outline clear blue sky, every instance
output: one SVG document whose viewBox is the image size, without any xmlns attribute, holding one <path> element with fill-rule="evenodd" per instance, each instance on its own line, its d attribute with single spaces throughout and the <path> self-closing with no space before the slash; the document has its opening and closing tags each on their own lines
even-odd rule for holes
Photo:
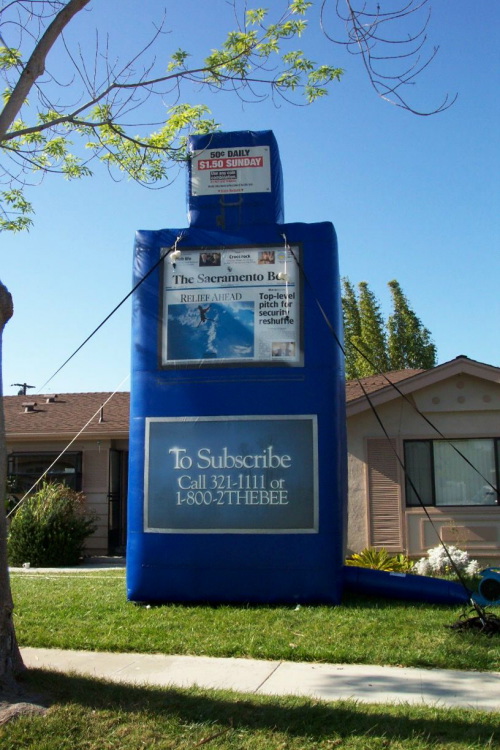
<svg viewBox="0 0 500 750">
<path fill-rule="evenodd" d="M 326 40 L 316 25 L 308 45 L 316 59 L 342 66 L 346 73 L 327 98 L 310 107 L 274 106 L 271 101 L 246 106 L 227 93 L 210 98 L 202 92 L 190 92 L 190 102 L 207 102 L 224 130 L 274 130 L 279 145 L 284 172 L 286 221 L 332 221 L 338 233 L 341 274 L 355 282 L 366 280 L 381 302 L 385 316 L 390 310 L 387 282 L 396 277 L 420 318 L 433 334 L 441 363 L 461 354 L 500 367 L 497 325 L 500 320 L 500 96 L 500 4 L 495 0 L 433 0 L 428 43 L 441 45 L 437 58 L 416 85 L 412 100 L 431 110 L 448 93 L 459 97 L 450 110 L 432 117 L 417 117 L 383 102 L 372 92 L 359 60 Z M 71 183 L 53 175 L 29 193 L 36 210 L 35 225 L 29 233 L 0 235 L 0 276 L 14 296 L 15 316 L 6 328 L 4 339 L 4 393 L 16 393 L 10 384 L 25 381 L 39 388 L 131 288 L 132 250 L 135 230 L 186 226 L 186 181 L 183 173 L 165 190 L 151 191 L 126 181 L 116 183 L 99 167 L 94 177 Z M 128 303 L 43 391 L 58 392 L 127 389 L 130 357 L 130 307 Z M 90 50 L 96 24 L 101 32 L 109 31 L 112 48 L 124 60 L 150 35 L 152 22 L 161 17 L 162 4 L 154 0 L 94 0 L 91 9 L 75 21 L 70 36 L 79 37 Z M 166 4 L 169 33 L 162 42 L 168 52 L 180 47 L 200 52 L 219 44 L 232 18 L 225 0 L 171 0 Z M 52 65 L 61 63 L 59 49 L 54 49 Z"/>
</svg>

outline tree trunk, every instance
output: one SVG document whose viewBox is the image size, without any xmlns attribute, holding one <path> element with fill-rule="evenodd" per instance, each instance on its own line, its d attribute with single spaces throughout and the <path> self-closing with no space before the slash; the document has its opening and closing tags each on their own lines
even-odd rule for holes
<svg viewBox="0 0 500 750">
<path fill-rule="evenodd" d="M 7 557 L 7 526 L 5 506 L 6 492 L 6 472 L 7 466 L 6 443 L 2 385 L 2 337 L 4 326 L 12 316 L 13 312 L 12 297 L 4 285 L 0 281 L 0 690 L 12 687 L 15 681 L 15 674 L 22 671 L 24 667 L 16 639 L 13 621 L 13 602 L 11 593 Z"/>
</svg>

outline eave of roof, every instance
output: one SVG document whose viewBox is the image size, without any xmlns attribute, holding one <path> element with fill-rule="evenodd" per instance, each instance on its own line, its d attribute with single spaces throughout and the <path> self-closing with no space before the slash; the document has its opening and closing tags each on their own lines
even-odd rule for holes
<svg viewBox="0 0 500 750">
<path fill-rule="evenodd" d="M 381 390 L 386 387 L 391 387 L 390 384 L 397 384 L 422 372 L 426 371 L 422 369 L 405 369 L 407 370 L 392 371 L 385 373 L 368 376 L 354 380 L 346 381 L 346 401 L 348 404 L 360 398 L 365 398 L 366 393 L 370 394 Z"/>
<path fill-rule="evenodd" d="M 360 379 L 362 384 L 367 380 L 366 392 L 370 397 L 370 401 L 377 406 L 395 399 L 402 394 L 407 395 L 415 391 L 454 376 L 466 374 L 500 384 L 500 368 L 489 365 L 470 359 L 463 354 L 453 359 L 428 370 L 402 370 Z M 370 408 L 370 404 L 358 381 L 348 381 L 346 385 L 347 417 L 360 413 Z"/>
</svg>

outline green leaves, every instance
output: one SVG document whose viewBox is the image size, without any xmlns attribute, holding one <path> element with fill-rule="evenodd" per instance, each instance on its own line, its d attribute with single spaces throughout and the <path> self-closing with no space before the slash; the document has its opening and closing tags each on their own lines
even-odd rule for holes
<svg viewBox="0 0 500 750">
<path fill-rule="evenodd" d="M 343 279 L 343 291 L 342 302 L 345 338 L 345 366 L 347 380 L 389 371 L 410 368 L 427 368 L 435 367 L 437 352 L 429 331 L 423 325 L 411 308 L 397 281 L 391 281 L 388 285 L 392 293 L 393 311 L 385 323 L 383 319 L 378 301 L 366 282 L 359 283 L 357 295 L 349 279 Z"/>
<path fill-rule="evenodd" d="M 298 86 L 303 85 L 305 97 L 308 103 L 312 103 L 319 97 L 327 95 L 328 92 L 327 87 L 333 80 L 340 80 L 343 71 L 339 68 L 334 68 L 333 66 L 323 65 L 316 67 L 316 63 L 304 56 L 303 51 L 297 50 L 283 55 L 283 61 L 289 65 L 288 70 L 283 73 L 276 82 L 278 86 L 283 89 L 289 88 L 295 90 Z"/>
<path fill-rule="evenodd" d="M 44 482 L 37 492 L 24 500 L 12 518 L 9 532 L 8 547 L 10 564 L 19 565 L 29 561 L 34 567 L 47 566 L 77 565 L 79 561 L 85 540 L 96 530 L 96 516 L 87 510 L 83 494 L 75 492 L 64 485 Z"/>
<path fill-rule="evenodd" d="M 185 68 L 185 64 L 187 60 L 190 55 L 185 50 L 178 49 L 172 56 L 170 61 L 167 66 L 167 71 L 169 72 Z"/>
<path fill-rule="evenodd" d="M 416 368 L 429 368 L 436 365 L 436 347 L 432 341 L 430 331 L 424 326 L 411 307 L 399 284 L 395 279 L 387 283 L 391 291 L 393 304 L 393 313 L 388 320 L 388 349 L 393 369 Z"/>
<path fill-rule="evenodd" d="M 305 14 L 309 9 L 312 5 L 312 2 L 308 2 L 307 0 L 293 0 L 289 6 L 291 13 Z"/>
<path fill-rule="evenodd" d="M 23 192 L 19 189 L 12 189 L 12 190 L 0 192 L 0 204 L 2 207 L 2 214 L 0 214 L 0 231 L 9 231 L 16 232 L 26 230 L 34 223 L 31 217 L 33 210 L 32 204 L 25 199 Z"/>
<path fill-rule="evenodd" d="M 378 301 L 366 282 L 359 282 L 357 295 L 349 279 L 343 279 L 343 293 L 342 302 L 344 319 L 346 363 L 346 377 L 350 379 L 358 377 L 364 377 L 377 372 L 384 372 L 390 369 L 387 353 L 387 344 L 384 324 Z"/>
<path fill-rule="evenodd" d="M 344 562 L 348 566 L 366 568 L 390 572 L 409 572 L 413 569 L 413 564 L 408 557 L 402 554 L 391 555 L 385 548 L 366 548 L 359 553 L 354 553 Z"/>
<path fill-rule="evenodd" d="M 328 93 L 328 85 L 341 77 L 343 70 L 326 64 L 319 65 L 305 55 L 302 50 L 284 51 L 283 45 L 301 37 L 307 31 L 307 19 L 292 17 L 306 14 L 312 4 L 303 0 L 295 0 L 288 4 L 287 11 L 278 22 L 263 26 L 269 12 L 262 8 L 247 10 L 245 30 L 233 31 L 228 34 L 220 50 L 214 50 L 205 60 L 204 82 L 222 87 L 229 81 L 238 81 L 244 88 L 252 75 L 252 83 L 265 83 L 273 90 L 283 94 L 300 91 L 308 104 Z M 279 71 L 271 78 L 265 78 L 262 71 L 270 69 L 268 65 L 274 57 L 279 58 L 276 62 Z"/>
<path fill-rule="evenodd" d="M 95 128 L 96 138 L 87 142 L 86 148 L 94 152 L 95 156 L 109 166 L 115 167 L 140 183 L 151 184 L 166 179 L 171 168 L 175 163 L 184 162 L 187 158 L 187 138 L 190 133 L 203 133 L 212 132 L 219 127 L 212 118 L 205 117 L 210 112 L 205 105 L 192 105 L 185 103 L 171 108 L 167 111 L 164 126 L 148 135 L 128 134 L 111 120 Z"/>
<path fill-rule="evenodd" d="M 267 14 L 267 10 L 262 8 L 257 9 L 250 9 L 246 11 L 246 20 L 248 25 L 263 25 L 264 21 Z"/>
<path fill-rule="evenodd" d="M 16 49 L 9 48 L 4 46 L 0 46 L 0 68 L 6 70 L 16 67 L 20 64 L 22 59 L 20 50 Z"/>
</svg>

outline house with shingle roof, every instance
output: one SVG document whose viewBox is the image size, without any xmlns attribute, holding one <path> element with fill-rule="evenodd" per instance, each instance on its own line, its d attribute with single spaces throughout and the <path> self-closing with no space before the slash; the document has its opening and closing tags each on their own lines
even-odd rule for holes
<svg viewBox="0 0 500 750">
<path fill-rule="evenodd" d="M 440 539 L 467 549 L 474 557 L 486 561 L 500 558 L 500 507 L 496 490 L 500 483 L 500 369 L 462 356 L 429 370 L 405 370 L 367 377 L 346 383 L 348 454 L 348 552 L 374 546 L 419 557 Z M 49 467 L 48 478 L 66 482 L 85 493 L 89 505 L 99 516 L 99 529 L 86 545 L 89 555 L 123 551 L 125 542 L 129 415 L 129 393 L 72 393 L 55 396 L 4 396 L 9 472 L 23 492 Z M 63 457 L 58 456 L 72 440 Z"/>
<path fill-rule="evenodd" d="M 461 356 L 428 370 L 406 370 L 364 378 L 347 384 L 348 484 L 349 490 L 348 551 L 358 551 L 368 546 L 383 547 L 393 552 L 403 552 L 418 558 L 441 540 L 468 550 L 476 558 L 490 561 L 500 557 L 500 507 L 497 489 L 500 485 L 500 369 Z"/>
<path fill-rule="evenodd" d="M 4 396 L 8 460 L 8 473 L 12 480 L 16 497 L 22 496 L 46 470 L 48 480 L 65 482 L 74 489 L 84 492 L 88 505 L 98 516 L 98 531 L 86 542 L 86 552 L 97 555 L 123 551 L 125 545 L 129 418 L 129 393 L 119 392 L 114 394 L 104 392 L 100 393 L 70 393 L 42 396 Z"/>
</svg>

